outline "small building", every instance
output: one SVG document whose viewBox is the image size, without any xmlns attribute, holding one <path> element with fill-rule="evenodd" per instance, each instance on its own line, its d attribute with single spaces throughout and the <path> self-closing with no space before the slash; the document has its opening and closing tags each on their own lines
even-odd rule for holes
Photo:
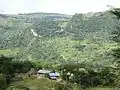
<svg viewBox="0 0 120 90">
<path fill-rule="evenodd" d="M 49 70 L 38 70 L 38 74 L 46 74 L 52 72 Z"/>
<path fill-rule="evenodd" d="M 54 80 L 58 80 L 60 78 L 60 74 L 59 73 L 54 71 L 55 70 L 50 71 L 52 70 L 48 70 L 40 69 L 42 70 L 38 70 L 37 75 L 38 73 L 38 78 L 42 78 L 43 77 L 48 78 Z"/>
<path fill-rule="evenodd" d="M 49 78 L 54 80 L 59 79 L 60 75 L 60 74 L 56 72 L 54 73 L 49 73 Z"/>
<path fill-rule="evenodd" d="M 48 70 L 44 70 L 40 69 L 42 70 L 38 70 L 37 75 L 38 73 L 38 78 L 45 77 L 52 71 Z"/>
</svg>

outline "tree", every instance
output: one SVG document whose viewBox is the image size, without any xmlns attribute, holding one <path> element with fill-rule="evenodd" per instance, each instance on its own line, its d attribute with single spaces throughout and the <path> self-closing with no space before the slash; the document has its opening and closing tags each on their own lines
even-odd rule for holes
<svg viewBox="0 0 120 90">
<path fill-rule="evenodd" d="M 117 30 L 112 33 L 113 34 L 113 39 L 118 44 L 118 47 L 120 45 L 120 27 L 119 26 L 116 26 Z M 110 13 L 111 13 L 116 16 L 116 19 L 118 21 L 118 23 L 120 23 L 119 21 L 120 20 L 120 8 L 113 8 L 112 10 L 110 10 Z M 117 61 L 117 64 L 120 64 L 119 58 L 120 59 L 120 48 L 119 47 L 116 49 L 113 50 L 113 55 L 115 57 L 115 61 Z M 118 65 L 119 66 L 119 65 Z"/>
<path fill-rule="evenodd" d="M 12 78 L 14 71 L 13 73 L 14 69 L 12 59 L 12 57 L 7 57 L 3 55 L 1 56 L 0 57 L 0 70 L 1 74 L 5 77 L 7 85 L 8 84 L 10 83 L 10 79 Z"/>
<path fill-rule="evenodd" d="M 120 48 L 115 49 L 113 51 L 113 55 L 115 58 L 115 62 L 117 63 L 117 67 L 116 71 L 118 74 L 117 83 L 119 83 L 120 81 L 120 76 L 119 78 L 120 72 Z M 113 39 L 118 45 L 119 47 L 120 43 L 120 27 L 119 26 L 115 27 L 117 28 L 117 31 L 114 31 L 113 34 L 114 34 Z M 120 18 L 120 8 L 115 8 L 111 10 L 110 9 L 110 13 L 111 13 L 116 16 L 116 21 L 117 19 L 119 24 L 120 22 L 119 23 Z"/>
<path fill-rule="evenodd" d="M 114 14 L 117 18 L 118 19 L 120 19 L 120 8 L 114 8 L 110 10 L 110 13 Z"/>
<path fill-rule="evenodd" d="M 35 67 L 34 63 L 33 63 L 29 61 L 13 61 L 14 73 L 27 73 L 30 69 Z"/>
</svg>

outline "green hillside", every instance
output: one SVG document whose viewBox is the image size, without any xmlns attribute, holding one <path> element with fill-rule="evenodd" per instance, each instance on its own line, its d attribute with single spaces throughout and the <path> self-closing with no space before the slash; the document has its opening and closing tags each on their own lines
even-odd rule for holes
<svg viewBox="0 0 120 90">
<path fill-rule="evenodd" d="M 52 14 L 37 13 L 35 14 L 30 14 L 16 15 L 12 15 L 8 16 L 8 18 L 3 19 L 5 20 L 1 20 L 0 25 L 0 44 L 1 42 L 0 47 L 2 49 L 16 47 L 22 47 L 20 46 L 26 47 L 30 42 L 30 41 L 33 37 L 32 32 L 31 34 L 31 29 L 34 29 L 36 26 L 36 29 L 35 30 L 36 32 L 40 32 L 40 31 L 36 30 L 38 28 L 40 27 L 41 29 L 41 34 L 43 35 L 41 36 L 47 35 L 52 32 L 53 29 L 55 31 L 57 27 L 61 27 L 59 26 L 57 26 L 57 22 L 62 22 L 61 19 L 64 21 L 68 20 L 71 16 L 55 14 L 56 15 Z M 38 25 L 42 25 L 41 26 L 38 27 Z M 45 32 L 46 29 L 46 34 Z"/>
<path fill-rule="evenodd" d="M 44 61 L 49 61 L 55 63 L 67 62 L 71 61 L 83 63 L 84 62 L 90 64 L 91 61 L 93 65 L 101 65 L 99 66 L 106 65 L 110 65 L 114 59 L 111 54 L 111 50 L 115 48 L 116 48 L 116 43 L 111 40 L 111 33 L 117 28 L 114 26 L 118 25 L 117 21 L 115 20 L 113 15 L 106 11 L 106 12 L 93 13 L 83 14 L 77 14 L 71 17 L 72 16 L 60 14 L 46 13 L 35 13 L 27 14 L 11 15 L 7 15 L 7 19 L 6 17 L 0 24 L 0 54 L 10 55 L 16 56 L 17 59 L 23 60 Z"/>
<path fill-rule="evenodd" d="M 101 42 L 102 40 L 103 44 L 105 42 L 109 42 L 110 38 L 110 36 L 111 32 L 116 30 L 116 26 L 118 25 L 118 21 L 117 21 L 113 18 L 115 18 L 115 16 L 111 14 L 107 11 L 106 12 L 92 13 L 82 14 L 78 14 L 74 15 L 66 27 L 66 31 L 67 35 L 71 36 L 72 38 L 80 40 L 89 39 L 95 39 L 95 42 L 97 43 L 96 41 Z"/>
</svg>

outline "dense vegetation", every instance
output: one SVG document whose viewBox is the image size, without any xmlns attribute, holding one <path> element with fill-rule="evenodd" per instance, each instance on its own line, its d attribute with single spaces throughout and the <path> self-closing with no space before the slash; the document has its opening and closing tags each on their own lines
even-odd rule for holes
<svg viewBox="0 0 120 90">
<path fill-rule="evenodd" d="M 51 14 L 47 14 L 41 13 L 17 15 L 15 16 L 10 16 L 4 19 L 1 24 L 0 35 L 0 46 L 1 48 L 0 53 L 9 56 L 13 55 L 14 56 L 18 59 L 24 60 L 45 61 L 49 61 L 53 63 L 56 63 L 73 61 L 82 63 L 83 62 L 88 63 L 92 61 L 95 61 L 92 63 L 101 65 L 111 63 L 114 58 L 112 57 L 110 53 L 112 48 L 115 48 L 116 43 L 111 40 L 111 33 L 115 28 L 116 30 L 117 20 L 113 19 L 114 15 L 113 15 L 108 12 L 101 12 L 99 13 L 88 13 L 87 15 L 81 14 L 77 14 L 72 17 L 67 15 Z"/>
<path fill-rule="evenodd" d="M 0 86 L 3 89 L 7 87 L 11 83 L 13 78 L 15 78 L 16 74 L 21 74 L 29 72 L 31 68 L 39 69 L 42 68 L 46 68 L 56 70 L 60 72 L 63 80 L 70 83 L 75 83 L 83 88 L 94 87 L 102 87 L 100 86 L 109 87 L 119 87 L 120 77 L 119 78 L 120 72 L 119 70 L 120 66 L 119 62 L 120 56 L 120 51 L 119 44 L 120 34 L 119 29 L 120 9 L 112 9 L 114 10 L 103 12 L 95 13 L 81 14 L 77 14 L 71 17 L 69 15 L 40 13 L 27 14 L 13 15 L 2 15 L 2 19 L 0 21 L 0 54 L 2 55 L 0 58 L 0 70 L 1 74 L 0 78 L 0 82 L 4 83 L 4 87 Z M 67 89 L 70 90 L 75 90 L 73 89 Z M 54 90 L 60 90 L 59 89 Z M 70 87 L 65 87 L 68 88 Z"/>
<path fill-rule="evenodd" d="M 22 89 L 25 90 L 38 90 L 44 88 L 44 90 L 51 90 L 51 88 L 54 88 L 56 90 L 62 90 L 60 89 L 67 90 L 80 90 L 80 88 L 84 88 L 100 86 L 106 86 L 115 87 L 117 84 L 116 79 L 117 81 L 118 77 L 116 73 L 113 72 L 115 72 L 114 68 L 108 67 L 102 68 L 101 70 L 95 71 L 91 69 L 86 67 L 85 65 L 81 64 L 76 64 L 72 63 L 70 64 L 66 64 L 54 67 L 54 65 L 50 64 L 44 64 L 44 65 L 40 63 L 36 63 L 28 61 L 15 61 L 11 58 L 9 57 L 1 56 L 0 59 L 0 70 L 1 74 L 0 79 L 0 89 L 3 90 L 7 88 L 7 90 L 10 90 L 14 88 L 16 90 Z M 43 68 L 56 70 L 60 72 L 61 72 L 62 78 L 63 78 L 62 82 L 58 82 L 42 78 L 43 79 L 36 79 L 36 78 L 31 76 L 30 73 L 31 72 L 30 69 L 33 68 L 37 68 L 35 69 Z M 77 85 L 72 84 L 72 83 L 76 83 Z M 53 67 L 48 67 L 48 66 L 52 66 Z M 81 87 L 77 86 L 80 85 L 80 86 Z M 32 83 L 32 87 L 31 85 Z"/>
</svg>

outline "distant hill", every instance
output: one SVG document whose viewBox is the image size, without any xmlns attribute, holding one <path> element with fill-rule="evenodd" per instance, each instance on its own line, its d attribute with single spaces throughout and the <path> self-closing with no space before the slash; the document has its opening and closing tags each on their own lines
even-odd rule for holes
<svg viewBox="0 0 120 90">
<path fill-rule="evenodd" d="M 97 39 L 98 37 L 99 41 L 103 40 L 101 41 L 107 40 L 105 41 L 109 41 L 111 32 L 112 32 L 117 29 L 116 28 L 116 27 L 118 23 L 117 22 L 114 18 L 116 16 L 111 15 L 110 13 L 106 11 L 106 12 L 93 13 L 81 14 L 77 14 L 73 16 L 73 17 L 68 24 L 66 28 L 66 30 L 67 34 L 71 36 L 73 38 L 78 39 L 76 38 L 80 39 L 84 39 L 87 38 L 85 39 L 93 38 L 93 37 Z"/>
<path fill-rule="evenodd" d="M 9 18 L 8 17 L 8 16 L 4 14 L 0 14 L 0 20 L 5 19 Z"/>
<path fill-rule="evenodd" d="M 29 14 L 13 15 L 6 16 L 4 15 L 0 15 L 0 17 L 9 17 L 7 18 L 3 21 L 0 24 L 0 43 L 1 41 L 0 47 L 1 49 L 8 48 L 17 47 L 24 46 L 28 45 L 28 44 L 33 36 L 31 32 L 32 31 L 30 30 L 35 28 L 35 32 L 36 31 L 39 32 L 36 28 L 40 28 L 36 25 L 39 24 L 43 25 L 42 26 L 41 28 L 45 28 L 48 27 L 47 29 L 49 29 L 50 26 L 51 27 L 51 30 L 50 30 L 47 30 L 46 30 L 46 34 L 47 32 L 48 31 L 48 34 L 52 30 L 54 30 L 56 30 L 56 27 L 60 27 L 61 26 L 56 26 L 58 23 L 59 22 L 65 21 L 69 19 L 71 16 L 70 17 L 67 15 L 62 15 L 61 17 L 61 14 L 55 14 L 39 13 L 35 13 L 33 14 Z M 59 20 L 63 19 L 62 20 L 62 21 Z M 55 22 L 55 26 L 54 24 Z M 45 29 L 41 29 L 43 30 Z M 52 25 L 49 25 L 50 24 Z"/>
<path fill-rule="evenodd" d="M 8 16 L 5 14 L 0 14 L 0 17 L 6 18 Z"/>
</svg>

